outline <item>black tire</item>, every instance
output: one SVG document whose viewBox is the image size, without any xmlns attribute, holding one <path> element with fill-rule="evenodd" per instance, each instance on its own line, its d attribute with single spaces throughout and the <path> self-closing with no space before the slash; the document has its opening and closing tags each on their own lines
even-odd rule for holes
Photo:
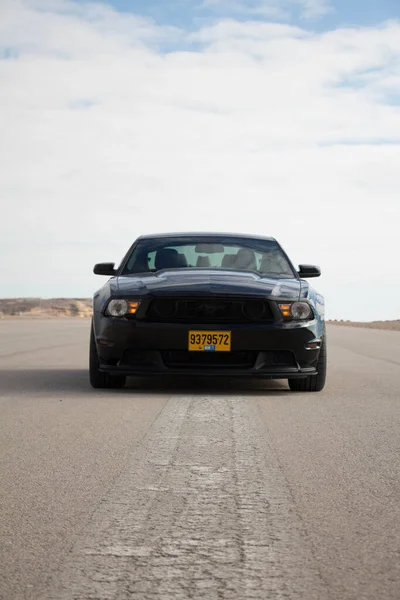
<svg viewBox="0 0 400 600">
<path fill-rule="evenodd" d="M 288 381 L 290 390 L 297 392 L 319 392 L 324 388 L 326 380 L 327 364 L 327 358 L 326 341 L 324 338 L 317 363 L 317 367 L 318 374 L 305 377 L 307 378 L 295 379 L 289 379 Z"/>
<path fill-rule="evenodd" d="M 99 362 L 93 326 L 93 323 L 91 329 L 90 342 L 89 365 L 89 377 L 91 386 L 96 389 L 119 389 L 125 387 L 126 377 L 122 376 L 113 376 L 107 373 L 104 373 L 99 370 Z"/>
</svg>

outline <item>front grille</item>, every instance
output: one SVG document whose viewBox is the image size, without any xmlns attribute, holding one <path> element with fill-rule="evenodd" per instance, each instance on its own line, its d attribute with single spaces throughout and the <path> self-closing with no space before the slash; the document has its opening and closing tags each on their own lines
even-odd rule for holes
<svg viewBox="0 0 400 600">
<path fill-rule="evenodd" d="M 178 351 L 166 351 L 162 353 L 163 362 L 167 367 L 192 368 L 192 367 L 223 368 L 251 368 L 254 366 L 258 353 L 247 351 L 225 353 L 213 352 L 200 352 Z"/>
<path fill-rule="evenodd" d="M 153 321 L 183 322 L 194 323 L 219 323 L 227 322 L 231 323 L 260 322 L 269 322 L 273 321 L 273 315 L 268 301 L 260 299 L 247 298 L 216 298 L 204 297 L 202 298 L 156 298 L 151 302 L 146 314 L 147 319 Z"/>
</svg>

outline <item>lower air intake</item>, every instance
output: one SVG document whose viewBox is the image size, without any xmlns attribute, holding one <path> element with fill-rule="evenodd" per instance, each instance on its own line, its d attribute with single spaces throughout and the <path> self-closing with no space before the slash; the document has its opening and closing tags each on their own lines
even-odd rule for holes
<svg viewBox="0 0 400 600">
<path fill-rule="evenodd" d="M 213 368 L 252 368 L 256 362 L 257 352 L 232 352 L 228 353 L 210 352 L 169 351 L 162 353 L 164 364 L 169 367 L 184 368 L 202 367 Z"/>
</svg>

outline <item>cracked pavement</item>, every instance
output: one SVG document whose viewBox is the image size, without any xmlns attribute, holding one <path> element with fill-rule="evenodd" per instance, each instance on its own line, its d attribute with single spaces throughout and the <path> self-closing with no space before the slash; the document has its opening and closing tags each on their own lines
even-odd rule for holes
<svg viewBox="0 0 400 600">
<path fill-rule="evenodd" d="M 400 403 L 400 333 L 335 327 L 330 329 L 330 377 L 326 391 L 320 394 L 290 394 L 285 382 L 257 383 L 205 380 L 131 381 L 127 390 L 97 392 L 87 386 L 86 357 L 89 325 L 86 320 L 20 321 L 0 321 L 0 332 L 13 352 L 0 352 L 0 467 L 2 475 L 0 490 L 0 597 L 5 600 L 82 600 L 213 599 L 398 600 L 400 585 Z"/>
</svg>

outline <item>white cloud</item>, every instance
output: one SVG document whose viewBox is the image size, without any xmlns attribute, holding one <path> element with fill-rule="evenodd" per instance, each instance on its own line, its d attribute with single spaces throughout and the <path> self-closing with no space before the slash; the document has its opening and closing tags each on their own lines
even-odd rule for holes
<svg viewBox="0 0 400 600">
<path fill-rule="evenodd" d="M 203 0 L 201 7 L 228 14 L 233 14 L 238 13 L 250 15 L 257 15 L 268 18 L 282 18 L 289 17 L 292 12 L 297 10 L 304 19 L 315 19 L 320 18 L 331 12 L 332 8 L 330 0 Z"/>
<path fill-rule="evenodd" d="M 53 1 L 1 3 L 0 42 L 4 55 L 18 57 L 0 61 L 0 153 L 1 251 L 6 260 L 1 263 L 0 295 L 89 295 L 103 280 L 90 275 L 94 261 L 119 260 L 136 235 L 147 232 L 185 229 L 243 231 L 277 236 L 296 262 L 319 262 L 326 276 L 316 286 L 327 295 L 329 316 L 341 318 L 396 318 L 400 304 L 398 256 L 400 111 L 395 101 L 400 73 L 400 24 L 394 21 L 375 28 L 341 29 L 318 35 L 283 24 L 223 20 L 192 35 L 157 26 L 150 21 L 118 13 L 106 7 Z M 189 48 L 195 41 L 197 50 L 163 53 L 156 45 L 180 39 Z M 383 307 L 382 288 L 389 300 Z"/>
<path fill-rule="evenodd" d="M 328 0 L 294 0 L 295 3 L 299 5 L 301 11 L 304 18 L 311 19 L 322 17 L 324 16 L 333 10 L 331 2 Z"/>
</svg>

